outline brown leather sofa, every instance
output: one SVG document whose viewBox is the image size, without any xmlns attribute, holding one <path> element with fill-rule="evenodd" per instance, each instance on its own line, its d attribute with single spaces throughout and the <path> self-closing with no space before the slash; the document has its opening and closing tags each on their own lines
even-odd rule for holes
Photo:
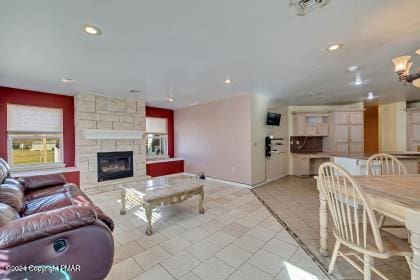
<svg viewBox="0 0 420 280">
<path fill-rule="evenodd" d="M 4 160 L 0 159 L 0 279 L 104 279 L 112 266 L 114 253 L 114 246 L 112 232 L 114 225 L 112 220 L 96 206 L 92 202 L 76 185 L 66 182 L 64 176 L 60 174 L 20 178 L 16 180 L 10 177 L 10 168 Z"/>
</svg>

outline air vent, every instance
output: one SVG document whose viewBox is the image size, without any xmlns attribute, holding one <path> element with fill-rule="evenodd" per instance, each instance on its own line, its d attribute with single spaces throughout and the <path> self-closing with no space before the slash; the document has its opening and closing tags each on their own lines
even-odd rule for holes
<svg viewBox="0 0 420 280">
<path fill-rule="evenodd" d="M 311 92 L 307 94 L 308 96 L 313 97 L 321 97 L 322 94 L 319 92 Z"/>
<path fill-rule="evenodd" d="M 312 11 L 318 8 L 320 8 L 328 4 L 329 0 L 291 0 L 290 5 L 290 6 L 294 6 L 297 10 L 297 15 L 302 16 L 303 16 Z"/>
</svg>

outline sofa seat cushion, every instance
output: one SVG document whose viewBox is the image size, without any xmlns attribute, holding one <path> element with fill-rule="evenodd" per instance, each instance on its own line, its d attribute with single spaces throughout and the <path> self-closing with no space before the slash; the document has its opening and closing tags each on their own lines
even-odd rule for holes
<svg viewBox="0 0 420 280">
<path fill-rule="evenodd" d="M 43 197 L 46 196 L 54 195 L 55 194 L 62 193 L 66 192 L 66 189 L 61 185 L 57 186 L 49 187 L 34 191 L 26 192 L 25 191 L 25 196 L 26 200 L 30 200 Z"/>
</svg>

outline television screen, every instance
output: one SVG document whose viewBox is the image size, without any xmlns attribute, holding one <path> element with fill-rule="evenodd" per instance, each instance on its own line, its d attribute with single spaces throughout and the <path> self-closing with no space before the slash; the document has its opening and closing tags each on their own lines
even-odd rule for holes
<svg viewBox="0 0 420 280">
<path fill-rule="evenodd" d="M 280 125 L 281 114 L 269 112 L 267 114 L 267 119 L 266 123 L 267 125 L 278 126 Z"/>
</svg>

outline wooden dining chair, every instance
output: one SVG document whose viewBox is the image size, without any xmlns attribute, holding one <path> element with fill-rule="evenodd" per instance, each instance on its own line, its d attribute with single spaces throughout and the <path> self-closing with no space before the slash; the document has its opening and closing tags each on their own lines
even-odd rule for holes
<svg viewBox="0 0 420 280">
<path fill-rule="evenodd" d="M 393 256 L 404 256 L 409 264 L 411 265 L 412 252 L 408 242 L 398 238 L 391 234 L 380 230 L 375 216 L 362 189 L 359 185 L 348 172 L 338 165 L 331 162 L 320 164 L 319 171 L 319 189 L 327 200 L 329 211 L 332 217 L 334 227 L 333 231 L 336 241 L 332 255 L 328 272 L 331 274 L 333 272 L 337 257 L 342 257 L 363 274 L 365 280 L 370 280 L 372 271 L 378 275 L 383 279 L 389 279 L 373 266 L 373 258 L 387 259 Z M 362 268 L 357 261 L 364 263 Z"/>
<path fill-rule="evenodd" d="M 381 176 L 383 175 L 387 176 L 391 176 L 404 175 L 408 173 L 404 165 L 395 157 L 391 155 L 383 153 L 372 155 L 367 161 L 366 167 L 368 176 Z"/>
<path fill-rule="evenodd" d="M 408 174 L 407 170 L 403 164 L 394 156 L 388 154 L 382 153 L 377 154 L 373 155 L 367 160 L 366 167 L 368 176 L 393 176 L 404 175 Z M 380 214 L 378 224 L 380 228 L 384 227 L 385 220 L 385 216 L 381 215 Z M 392 228 L 405 228 L 401 225 L 387 225 L 385 227 Z"/>
</svg>

